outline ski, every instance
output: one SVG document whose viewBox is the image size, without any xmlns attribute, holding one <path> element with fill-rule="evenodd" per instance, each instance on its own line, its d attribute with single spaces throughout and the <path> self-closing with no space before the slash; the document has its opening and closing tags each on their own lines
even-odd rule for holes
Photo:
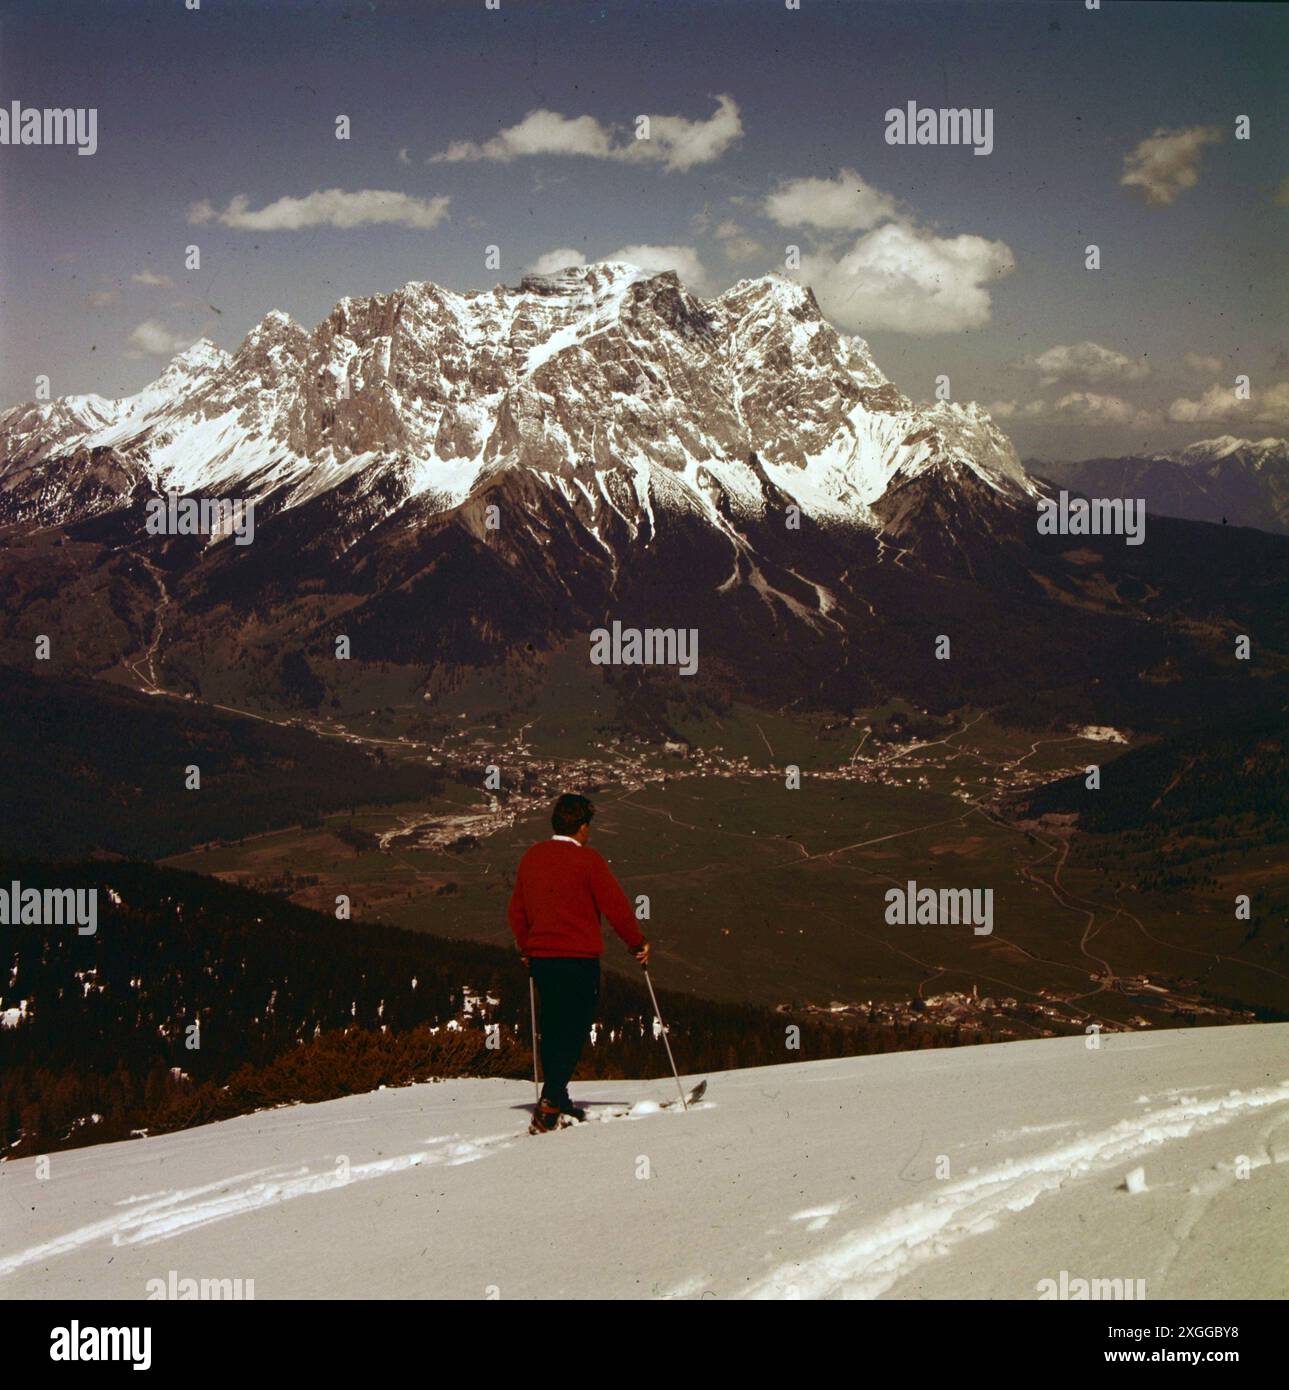
<svg viewBox="0 0 1289 1390">
<path fill-rule="evenodd" d="M 688 1091 L 685 1096 L 685 1104 L 686 1108 L 702 1100 L 706 1093 L 708 1082 L 704 1079 Z M 659 1109 L 674 1109 L 680 1102 L 678 1097 L 659 1102 Z M 632 1108 L 616 1110 L 611 1115 L 602 1118 L 619 1118 L 624 1117 L 632 1113 Z M 592 1101 L 586 1104 L 595 1105 L 600 1103 Z"/>
<path fill-rule="evenodd" d="M 607 1115 L 596 1116 L 594 1120 L 578 1121 L 568 1116 L 562 1116 L 554 1128 L 550 1130 L 544 1129 L 536 1124 L 535 1119 L 529 1126 L 528 1133 L 534 1135 L 550 1133 L 588 1123 L 625 1118 L 633 1113 L 631 1108 L 615 1110 Z M 685 1098 L 685 1106 L 689 1107 L 701 1101 L 706 1093 L 708 1083 L 705 1078 L 687 1092 Z M 659 1102 L 659 1109 L 674 1109 L 679 1102 L 679 1097 Z M 584 1103 L 589 1106 L 613 1103 L 589 1101 Z"/>
<path fill-rule="evenodd" d="M 696 1103 L 702 1099 L 706 1092 L 708 1081 L 704 1079 L 691 1089 L 684 1098 L 686 1107 Z M 662 1108 L 673 1108 L 679 1100 L 669 1100 L 662 1102 Z"/>
</svg>

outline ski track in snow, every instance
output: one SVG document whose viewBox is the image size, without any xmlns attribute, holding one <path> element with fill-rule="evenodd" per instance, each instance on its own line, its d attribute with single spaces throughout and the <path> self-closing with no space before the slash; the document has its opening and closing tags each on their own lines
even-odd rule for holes
<svg viewBox="0 0 1289 1390">
<path fill-rule="evenodd" d="M 750 1286 L 725 1295 L 717 1278 L 700 1272 L 677 1281 L 664 1297 L 817 1298 L 880 1298 L 924 1265 L 947 1256 L 973 1236 L 992 1231 L 1070 1182 L 1091 1177 L 1118 1184 L 1142 1156 L 1236 1121 L 1265 1116 L 1260 1139 L 1262 1151 L 1249 1158 L 1253 1168 L 1289 1161 L 1289 1079 L 1278 1085 L 1199 1098 L 1194 1093 L 1210 1087 L 1170 1088 L 1134 1100 L 1153 1107 L 1094 1132 L 1067 1137 L 1052 1147 L 972 1171 L 932 1195 L 844 1231 L 855 1197 L 819 1201 L 783 1214 L 787 1225 L 819 1240 L 803 1258 L 783 1261 Z M 342 1176 L 331 1159 L 247 1171 L 196 1186 L 127 1196 L 116 1201 L 114 1214 L 0 1259 L 0 1279 L 25 1267 L 103 1243 L 115 1247 L 155 1244 L 218 1222 L 254 1214 L 302 1197 L 321 1197 L 356 1184 L 432 1166 L 450 1167 L 473 1162 L 530 1140 L 511 1131 L 471 1139 L 455 1133 L 425 1140 L 415 1151 L 355 1164 Z M 1216 1194 L 1232 1180 L 1229 1164 L 1219 1164 L 1195 1176 L 1172 1239 L 1171 1261 Z M 641 1102 L 629 1112 L 591 1113 L 586 1123 L 569 1128 L 592 1133 L 602 1122 L 646 1121 L 663 1112 Z M 1014 1138 L 1067 1127 L 1064 1123 L 1013 1129 Z M 716 1109 L 709 1100 L 690 1106 L 692 1112 Z"/>
<path fill-rule="evenodd" d="M 842 1238 L 830 1248 L 804 1261 L 787 1261 L 740 1296 L 753 1299 L 806 1298 L 876 1299 L 922 1264 L 949 1254 L 962 1241 L 995 1229 L 1008 1215 L 1022 1212 L 1069 1180 L 1104 1171 L 1165 1144 L 1216 1128 L 1261 1109 L 1289 1104 L 1288 1080 L 1275 1087 L 1237 1093 L 1201 1102 L 1189 1098 L 1181 1103 L 1154 1110 L 1039 1153 L 1007 1161 L 959 1180 L 932 1198 L 900 1208 Z M 699 1285 L 692 1278 L 669 1293 L 672 1298 L 691 1296 Z M 1222 1176 L 1210 1173 L 1197 1187 L 1201 1191 L 1222 1183 Z M 1289 1145 L 1282 1156 L 1269 1154 L 1256 1165 L 1289 1160 Z M 799 1213 L 793 1220 L 823 1217 L 829 1208 Z M 1268 1135 L 1286 1122 L 1275 1116 Z M 821 1229 L 814 1221 L 807 1230 Z"/>
<path fill-rule="evenodd" d="M 334 1162 L 314 1172 L 307 1167 L 255 1170 L 194 1188 L 172 1191 L 144 1198 L 127 1198 L 117 1205 L 130 1204 L 129 1211 L 80 1228 L 30 1249 L 0 1259 L 0 1278 L 8 1275 L 28 1264 L 69 1253 L 102 1240 L 110 1240 L 114 1246 L 154 1243 L 227 1218 L 245 1215 L 301 1197 L 321 1194 L 419 1167 L 462 1164 L 479 1160 L 492 1150 L 514 1140 L 513 1133 L 466 1141 L 456 1134 L 429 1141 L 423 1150 L 351 1166 L 344 1178 L 337 1173 Z"/>
<path fill-rule="evenodd" d="M 193 1188 L 126 1197 L 113 1204 L 129 1211 L 90 1224 L 23 1251 L 0 1258 L 0 1279 L 32 1263 L 67 1254 L 107 1239 L 114 1246 L 156 1243 L 219 1221 L 249 1214 L 302 1197 L 321 1195 L 419 1167 L 452 1166 L 473 1162 L 510 1146 L 522 1137 L 510 1132 L 471 1140 L 455 1134 L 425 1141 L 427 1148 L 351 1166 L 342 1178 L 331 1161 L 313 1171 L 307 1166 L 254 1170 Z M 640 1102 L 630 1111 L 589 1115 L 586 1122 L 569 1128 L 580 1129 L 612 1121 L 639 1120 L 681 1111 Z M 715 1108 L 710 1100 L 691 1104 L 690 1111 Z"/>
</svg>

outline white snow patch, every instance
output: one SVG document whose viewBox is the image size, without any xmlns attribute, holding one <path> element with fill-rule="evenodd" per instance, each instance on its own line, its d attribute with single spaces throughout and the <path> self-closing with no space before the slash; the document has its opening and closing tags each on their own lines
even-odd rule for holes
<svg viewBox="0 0 1289 1390">
<path fill-rule="evenodd" d="M 1144 1166 L 1137 1166 L 1128 1172 L 1124 1181 L 1124 1187 L 1127 1192 L 1135 1195 L 1147 1191 L 1146 1179 Z"/>
</svg>

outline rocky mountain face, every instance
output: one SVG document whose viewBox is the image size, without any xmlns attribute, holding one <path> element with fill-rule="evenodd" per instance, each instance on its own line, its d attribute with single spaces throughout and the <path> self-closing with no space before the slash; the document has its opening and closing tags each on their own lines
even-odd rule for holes
<svg viewBox="0 0 1289 1390">
<path fill-rule="evenodd" d="M 242 704 L 314 708 L 427 696 L 492 669 L 531 685 L 563 651 L 586 667 L 587 632 L 604 623 L 699 629 L 701 674 L 682 689 L 844 709 L 881 693 L 901 692 L 938 705 L 1033 698 L 1035 689 L 1078 690 L 1088 706 L 1159 661 L 1217 660 L 1215 629 L 1193 623 L 1195 608 L 1225 621 L 1232 592 L 1256 606 L 1281 554 L 1244 553 L 1239 577 L 1215 558 L 1200 595 L 1171 579 L 1169 552 L 1194 546 L 1156 530 L 1144 556 L 1115 543 L 1036 536 L 1036 485 L 1007 439 L 976 405 L 915 405 L 884 377 L 865 344 L 824 322 L 810 289 L 776 276 L 741 282 L 714 300 L 695 297 L 674 276 L 608 262 L 466 295 L 418 282 L 386 295 L 342 300 L 311 333 L 275 310 L 229 355 L 206 341 L 193 345 L 139 395 L 116 402 L 87 397 L 17 407 L 0 416 L 0 657 L 29 664 L 33 636 L 52 633 L 62 670 Z M 256 502 L 254 543 L 238 547 L 228 536 L 149 534 L 146 503 L 165 493 Z M 598 668 L 590 673 L 639 697 L 641 672 Z M 333 659 L 338 634 L 350 638 L 352 661 Z M 954 639 L 952 660 L 934 655 L 940 634 Z M 1172 620 L 1191 622 L 1178 654 Z"/>
<path fill-rule="evenodd" d="M 862 341 L 838 333 L 822 319 L 810 290 L 777 276 L 742 282 L 714 301 L 696 299 L 671 272 L 649 276 L 625 264 L 605 263 L 464 296 L 424 282 L 365 300 L 344 299 L 311 334 L 278 310 L 267 315 L 231 357 L 204 340 L 177 357 L 157 382 L 120 403 L 87 396 L 14 409 L 0 417 L 0 518 L 49 524 L 111 509 L 114 495 L 104 482 L 90 497 L 78 496 L 72 481 L 87 467 L 116 468 L 118 505 L 146 490 L 212 493 L 236 489 L 284 511 L 356 477 L 386 477 L 401 504 L 419 498 L 421 513 L 457 507 L 502 470 L 517 470 L 575 504 L 614 510 L 633 527 L 651 527 L 654 507 L 712 515 L 720 497 L 738 514 L 760 514 L 773 494 L 817 517 L 875 525 L 872 506 L 894 481 L 946 464 L 1018 499 L 1033 491 L 1011 444 L 975 406 L 916 407 L 885 379 Z"/>
<path fill-rule="evenodd" d="M 1057 484 L 1091 495 L 1145 497 L 1149 512 L 1289 534 L 1289 441 L 1272 437 L 1252 441 L 1228 435 L 1196 442 L 1182 449 L 1145 458 L 1131 457 L 1029 465 L 1032 471 Z"/>
</svg>

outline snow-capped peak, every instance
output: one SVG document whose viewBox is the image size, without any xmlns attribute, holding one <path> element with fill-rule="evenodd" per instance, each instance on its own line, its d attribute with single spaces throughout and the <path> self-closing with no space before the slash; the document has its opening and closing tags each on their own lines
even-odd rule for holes
<svg viewBox="0 0 1289 1390">
<path fill-rule="evenodd" d="M 589 293 L 612 294 L 624 291 L 633 283 L 650 276 L 638 266 L 626 262 L 604 261 L 585 265 L 573 265 L 551 274 L 527 274 L 521 280 L 518 292 L 546 296 L 566 296 L 575 298 Z"/>
<path fill-rule="evenodd" d="M 1249 440 L 1227 434 L 1206 440 L 1198 441 L 1182 449 L 1173 456 L 1178 462 L 1189 463 L 1210 462 L 1228 456 L 1237 450 L 1249 446 Z"/>
<path fill-rule="evenodd" d="M 694 511 L 723 528 L 728 514 L 764 512 L 770 486 L 814 515 L 861 525 L 875 525 L 870 508 L 892 482 L 933 466 L 972 475 L 1019 501 L 1033 489 L 1010 443 L 977 405 L 916 406 L 886 380 L 862 339 L 838 333 L 822 316 L 810 287 L 780 273 L 745 280 L 707 301 L 687 290 L 677 275 L 610 260 L 522 278 L 518 287 L 460 293 L 418 281 L 387 294 L 343 299 L 310 333 L 279 308 L 263 316 L 231 356 L 205 338 L 178 355 L 158 379 L 133 398 L 24 417 L 21 441 L 6 437 L 5 469 L 39 437 L 45 453 L 64 455 L 75 448 L 126 447 L 157 487 L 277 492 L 287 508 L 365 471 L 396 470 L 395 506 L 415 496 L 420 507 L 454 508 L 499 470 L 518 469 L 553 487 L 587 475 L 635 530 L 661 506 Z"/>
<path fill-rule="evenodd" d="M 231 360 L 231 355 L 207 338 L 202 338 L 174 356 L 160 376 L 133 397 L 126 397 L 122 404 L 138 400 L 143 396 L 167 393 L 180 394 L 185 386 L 226 367 Z"/>
<path fill-rule="evenodd" d="M 1248 456 L 1248 461 L 1256 468 L 1271 462 L 1289 462 L 1289 441 L 1270 436 L 1257 441 L 1227 434 L 1210 439 L 1197 441 L 1181 449 L 1157 454 L 1154 459 L 1192 466 L 1198 466 L 1215 463 L 1239 454 Z"/>
<path fill-rule="evenodd" d="M 206 370 L 226 365 L 229 360 L 229 354 L 210 339 L 203 337 L 175 356 L 170 363 L 170 368 L 180 367 L 192 371 Z"/>
</svg>

